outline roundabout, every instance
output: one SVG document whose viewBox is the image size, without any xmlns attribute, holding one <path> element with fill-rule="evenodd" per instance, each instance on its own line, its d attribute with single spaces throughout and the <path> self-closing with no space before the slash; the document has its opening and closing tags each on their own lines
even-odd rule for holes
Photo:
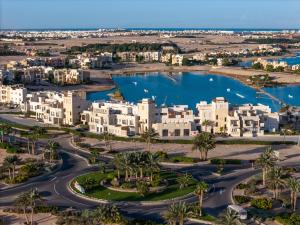
<svg viewBox="0 0 300 225">
<path fill-rule="evenodd" d="M 70 188 L 72 193 L 91 200 L 113 202 L 156 202 L 173 200 L 186 197 L 193 193 L 197 184 L 197 180 L 184 174 L 167 171 L 161 171 L 159 174 L 161 181 L 150 182 L 150 181 L 131 180 L 130 182 L 120 181 L 119 185 L 112 185 L 116 179 L 116 173 L 112 171 L 105 174 L 97 172 L 88 173 L 74 178 L 70 183 Z M 78 188 L 78 186 L 83 188 Z"/>
</svg>

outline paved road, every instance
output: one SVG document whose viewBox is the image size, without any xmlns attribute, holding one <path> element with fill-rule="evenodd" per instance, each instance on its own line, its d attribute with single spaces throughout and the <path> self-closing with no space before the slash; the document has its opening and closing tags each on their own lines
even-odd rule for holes
<svg viewBox="0 0 300 225">
<path fill-rule="evenodd" d="M 81 174 L 92 171 L 96 171 L 98 168 L 94 166 L 89 166 L 86 158 L 88 158 L 89 154 L 85 152 L 79 151 L 69 144 L 70 136 L 66 135 L 57 138 L 54 140 L 59 142 L 62 148 L 60 152 L 63 163 L 60 170 L 52 174 L 41 177 L 31 182 L 12 188 L 0 191 L 0 207 L 12 205 L 14 200 L 19 194 L 28 190 L 33 187 L 37 187 L 49 204 L 57 205 L 65 207 L 71 207 L 79 209 L 93 208 L 100 204 L 95 202 L 78 197 L 70 192 L 67 188 L 68 182 L 73 178 Z M 231 204 L 231 195 L 233 187 L 245 179 L 259 172 L 250 168 L 242 168 L 239 166 L 233 166 L 225 168 L 230 171 L 228 174 L 221 177 L 215 177 L 208 172 L 215 168 L 213 165 L 197 165 L 197 166 L 181 168 L 175 167 L 171 167 L 170 169 L 182 172 L 186 172 L 190 173 L 199 180 L 206 180 L 212 188 L 204 200 L 204 210 L 209 213 L 216 216 L 227 207 L 228 204 Z M 160 221 L 163 213 L 168 207 L 170 203 L 166 203 L 158 205 L 147 206 L 136 203 L 129 203 L 127 204 L 121 203 L 117 204 L 124 214 L 133 217 Z M 193 196 L 185 199 L 188 202 L 193 202 L 197 201 L 197 197 Z M 108 158 L 101 159 L 106 162 L 110 162 Z"/>
</svg>

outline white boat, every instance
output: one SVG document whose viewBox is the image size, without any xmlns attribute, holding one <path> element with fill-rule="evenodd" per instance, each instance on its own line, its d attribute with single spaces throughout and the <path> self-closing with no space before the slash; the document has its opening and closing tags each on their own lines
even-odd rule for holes
<svg viewBox="0 0 300 225">
<path fill-rule="evenodd" d="M 212 82 L 213 80 L 213 78 L 210 78 L 209 81 Z"/>
<path fill-rule="evenodd" d="M 246 97 L 240 94 L 236 93 L 236 97 L 237 96 L 241 98 L 245 98 Z"/>
<path fill-rule="evenodd" d="M 157 96 L 152 96 L 152 100 L 155 101 L 156 97 Z"/>
<path fill-rule="evenodd" d="M 146 93 L 150 92 L 146 89 L 144 89 L 144 92 Z"/>
<path fill-rule="evenodd" d="M 293 96 L 289 94 L 288 97 L 289 98 L 293 98 Z"/>
<path fill-rule="evenodd" d="M 227 92 L 230 92 L 232 90 L 229 88 L 227 88 Z"/>
<path fill-rule="evenodd" d="M 137 82 L 131 82 L 136 86 L 137 86 Z"/>
</svg>

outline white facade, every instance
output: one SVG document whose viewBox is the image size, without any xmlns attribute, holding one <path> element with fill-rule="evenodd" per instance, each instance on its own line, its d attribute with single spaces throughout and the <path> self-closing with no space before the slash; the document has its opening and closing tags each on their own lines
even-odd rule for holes
<svg viewBox="0 0 300 225">
<path fill-rule="evenodd" d="M 25 100 L 27 92 L 27 89 L 25 88 L 21 85 L 0 85 L 0 102 L 6 104 L 14 104 L 18 105 L 22 104 Z"/>
</svg>

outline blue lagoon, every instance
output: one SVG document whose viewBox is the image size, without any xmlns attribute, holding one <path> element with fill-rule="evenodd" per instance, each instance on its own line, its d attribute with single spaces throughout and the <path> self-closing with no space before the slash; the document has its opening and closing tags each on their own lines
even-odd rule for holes
<svg viewBox="0 0 300 225">
<path fill-rule="evenodd" d="M 232 105 L 248 103 L 269 105 L 273 111 L 277 111 L 281 106 L 278 102 L 265 95 L 258 94 L 256 90 L 235 79 L 228 77 L 210 74 L 203 74 L 186 72 L 176 75 L 172 75 L 161 73 L 156 73 L 129 75 L 117 75 L 113 76 L 113 79 L 127 101 L 136 103 L 143 98 L 151 98 L 155 100 L 158 105 L 167 104 L 165 105 L 184 104 L 195 109 L 195 105 L 201 101 L 207 101 L 209 102 L 216 97 L 224 96 Z M 287 103 L 293 105 L 300 105 L 299 99 L 297 100 L 298 96 L 300 96 L 300 86 L 286 86 L 288 87 L 265 88 L 266 91 Z M 87 98 L 92 101 L 101 100 L 106 100 L 110 97 L 106 95 L 114 90 L 109 91 L 88 93 Z"/>
</svg>

